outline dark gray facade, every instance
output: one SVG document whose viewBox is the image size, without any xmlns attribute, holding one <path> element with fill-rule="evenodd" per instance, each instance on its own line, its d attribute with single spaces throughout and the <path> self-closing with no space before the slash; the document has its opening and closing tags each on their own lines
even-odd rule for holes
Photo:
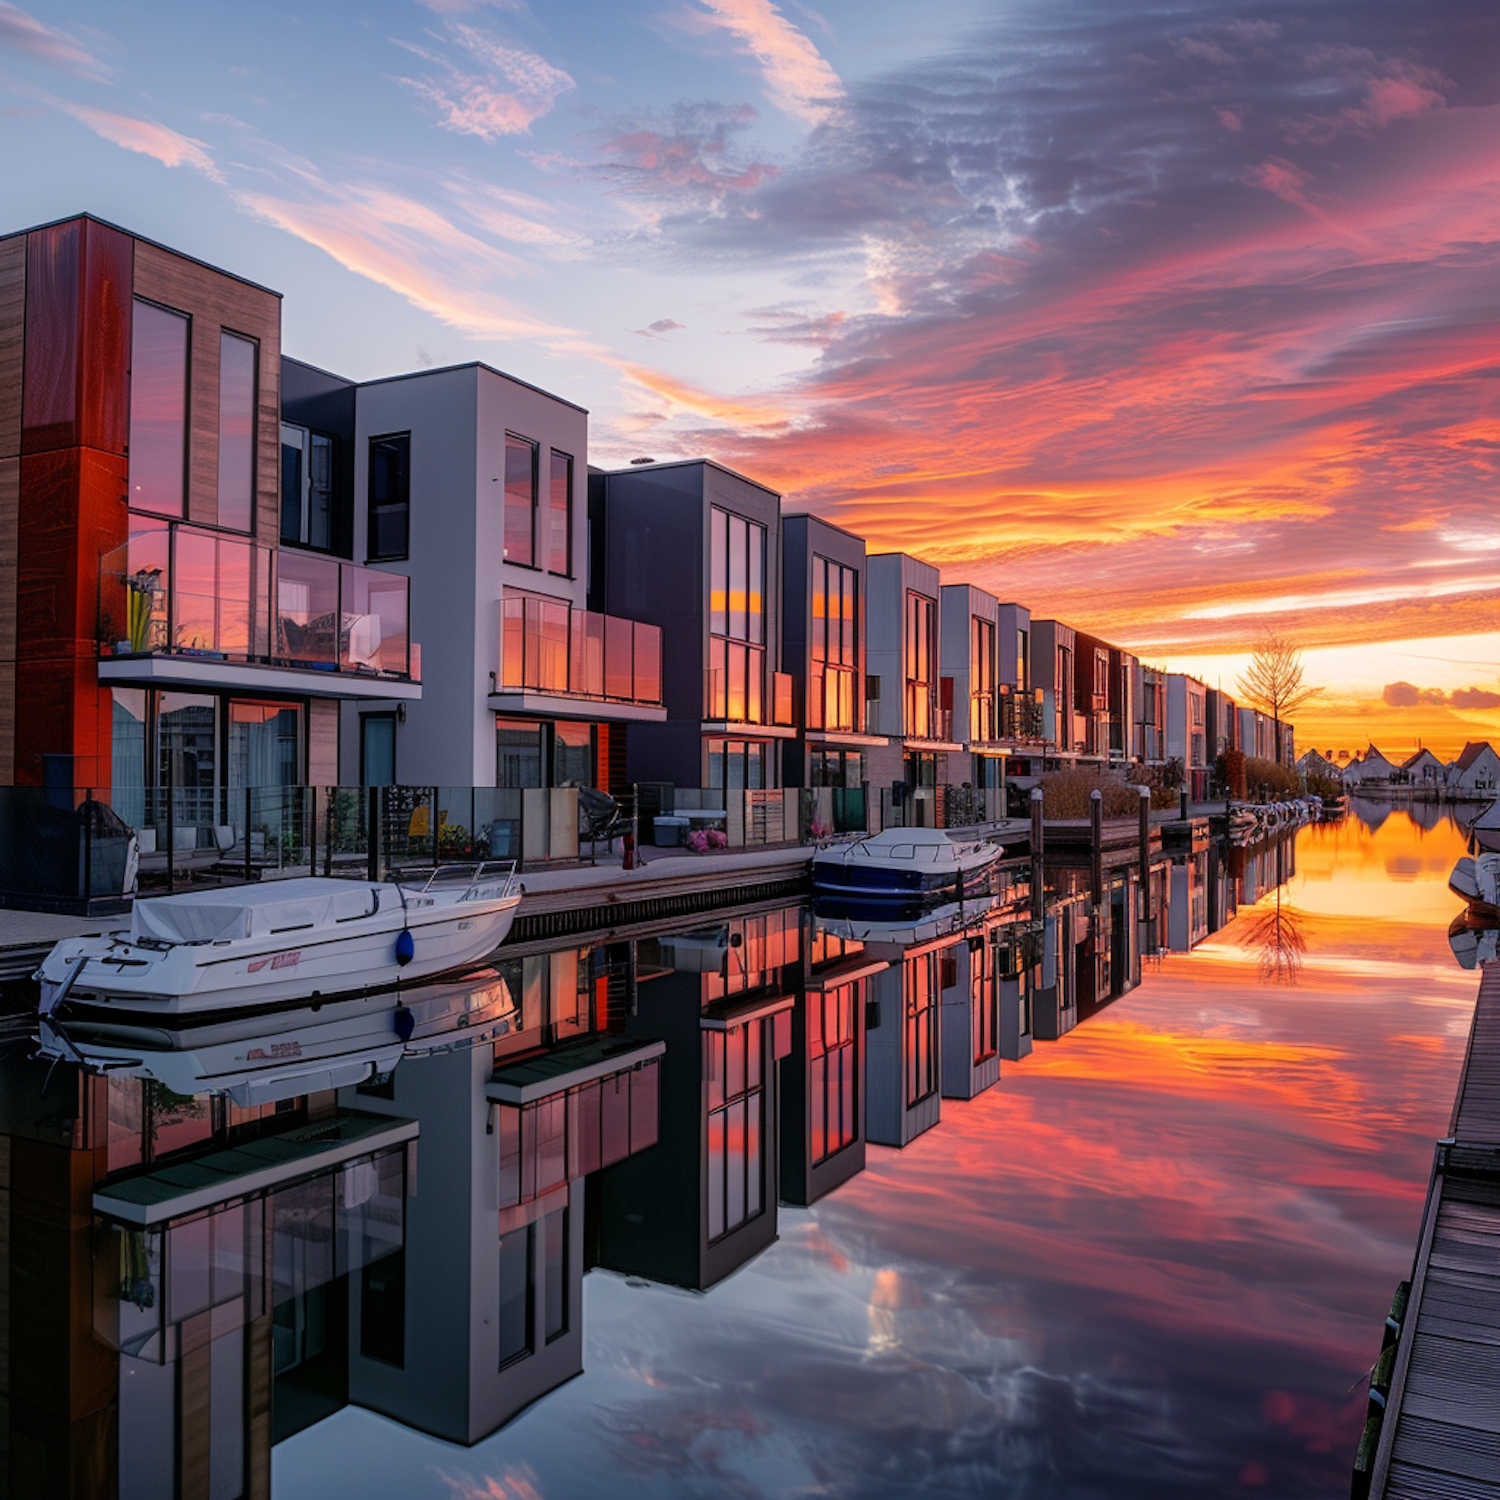
<svg viewBox="0 0 1500 1500">
<path fill-rule="evenodd" d="M 780 495 L 706 459 L 639 466 L 590 476 L 591 554 L 598 566 L 589 597 L 610 613 L 659 625 L 663 632 L 663 697 L 668 712 L 665 723 L 632 726 L 626 769 L 630 781 L 666 781 L 689 787 L 708 784 L 705 740 L 721 736 L 764 745 L 768 784 L 776 784 L 780 760 L 775 741 L 791 737 L 791 726 L 774 726 L 774 675 L 780 670 L 782 617 Z M 716 508 L 765 528 L 763 657 L 759 719 L 714 718 L 707 689 L 711 630 L 711 512 Z"/>
</svg>

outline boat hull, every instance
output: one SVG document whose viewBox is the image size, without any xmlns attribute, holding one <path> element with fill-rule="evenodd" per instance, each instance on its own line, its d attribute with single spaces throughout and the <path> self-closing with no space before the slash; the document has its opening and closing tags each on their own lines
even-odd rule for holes
<svg viewBox="0 0 1500 1500">
<path fill-rule="evenodd" d="M 187 1013 L 263 1006 L 393 990 L 480 962 L 506 939 L 522 897 L 510 895 L 455 904 L 416 906 L 403 916 L 401 910 L 353 923 L 343 932 L 313 929 L 300 944 L 285 934 L 206 944 L 178 944 L 160 950 L 107 937 L 69 940 L 57 945 L 39 970 L 43 1012 L 51 1009 L 80 959 L 85 961 L 67 991 L 67 1003 L 119 1005 L 150 1012 Z M 396 959 L 396 939 L 405 928 L 412 934 L 413 957 L 403 966 Z"/>
</svg>

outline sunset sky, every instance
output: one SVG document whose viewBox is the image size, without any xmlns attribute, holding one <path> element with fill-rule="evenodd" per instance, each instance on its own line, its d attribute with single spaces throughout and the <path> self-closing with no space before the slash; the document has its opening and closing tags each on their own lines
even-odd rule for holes
<svg viewBox="0 0 1500 1500">
<path fill-rule="evenodd" d="M 1490 0 L 1331 0 L 1322 4 L 1101 0 L 778 0 L 394 0 L 297 6 L 0 2 L 0 141 L 4 230 L 87 210 L 284 292 L 286 352 L 358 379 L 478 357 L 590 408 L 594 463 L 706 453 L 887 546 L 914 551 L 945 571 L 1231 688 L 1256 632 L 1271 626 L 1301 641 L 1324 699 L 1299 717 L 1300 744 L 1452 752 L 1467 738 L 1500 737 L 1500 526 L 1496 526 L 1500 289 L 1500 9 Z"/>
</svg>

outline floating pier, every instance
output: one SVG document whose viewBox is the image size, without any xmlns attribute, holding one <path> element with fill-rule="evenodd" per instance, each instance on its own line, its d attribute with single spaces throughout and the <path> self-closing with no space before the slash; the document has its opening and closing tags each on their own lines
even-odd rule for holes
<svg viewBox="0 0 1500 1500">
<path fill-rule="evenodd" d="M 1360 1495 L 1367 1471 L 1370 1497 L 1386 1500 L 1489 1500 L 1500 1495 L 1500 963 L 1484 968 L 1448 1137 L 1438 1141 L 1406 1307 L 1393 1309 L 1394 1356 L 1381 1358 L 1389 1371 L 1389 1390 L 1381 1390 L 1381 1367 L 1372 1383 L 1372 1411 L 1384 1410 L 1371 1468 L 1356 1468 L 1355 1495 Z"/>
</svg>

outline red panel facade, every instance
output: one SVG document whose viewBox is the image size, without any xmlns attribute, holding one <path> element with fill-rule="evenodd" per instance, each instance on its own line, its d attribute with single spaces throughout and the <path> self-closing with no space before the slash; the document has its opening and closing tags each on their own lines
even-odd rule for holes
<svg viewBox="0 0 1500 1500">
<path fill-rule="evenodd" d="M 17 508 L 15 781 L 24 785 L 43 782 L 47 756 L 70 757 L 73 785 L 108 787 L 110 772 L 110 694 L 97 686 L 97 642 L 101 628 L 118 628 L 124 601 L 99 594 L 100 557 L 125 542 L 130 339 L 134 242 L 129 235 L 92 221 L 79 219 L 32 232 L 28 238 L 21 473 Z"/>
<path fill-rule="evenodd" d="M 45 755 L 74 756 L 73 785 L 102 787 L 110 783 L 110 693 L 97 686 L 97 634 L 100 626 L 99 557 L 125 541 L 125 458 L 74 447 L 57 452 L 24 456 L 21 465 L 18 541 L 15 780 L 21 784 L 41 784 Z M 124 601 L 104 598 L 104 609 L 120 619 Z"/>
</svg>

